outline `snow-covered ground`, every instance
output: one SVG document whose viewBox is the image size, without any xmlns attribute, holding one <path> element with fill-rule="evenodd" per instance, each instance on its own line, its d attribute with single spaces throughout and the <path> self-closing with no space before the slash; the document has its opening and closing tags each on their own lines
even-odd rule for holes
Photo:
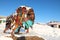
<svg viewBox="0 0 60 40">
<path fill-rule="evenodd" d="M 15 36 L 19 37 L 22 36 L 36 36 L 44 38 L 46 40 L 60 40 L 60 29 L 58 28 L 53 28 L 47 25 L 43 25 L 35 24 L 33 25 L 33 29 L 30 28 L 30 32 L 26 34 L 26 33 L 18 35 L 15 34 Z M 12 38 L 10 38 L 4 37 L 11 34 L 3 33 L 3 31 L 5 27 L 5 22 L 4 24 L 0 24 L 0 40 L 12 40 Z"/>
<path fill-rule="evenodd" d="M 47 40 L 60 40 L 60 29 L 58 28 L 53 28 L 49 26 L 45 25 L 34 24 L 33 26 L 33 30 L 36 34 L 37 33 L 38 36 L 41 36 Z"/>
<path fill-rule="evenodd" d="M 14 39 L 5 37 L 5 35 L 8 35 L 4 33 L 3 32 L 3 31 L 5 27 L 5 23 L 1 23 L 3 24 L 0 24 L 0 40 L 12 40 Z"/>
</svg>

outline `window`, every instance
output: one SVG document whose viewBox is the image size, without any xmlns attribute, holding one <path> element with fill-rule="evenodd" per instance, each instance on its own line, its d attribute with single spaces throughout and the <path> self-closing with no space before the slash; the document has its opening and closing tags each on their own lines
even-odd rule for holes
<svg viewBox="0 0 60 40">
<path fill-rule="evenodd" d="M 59 27 L 60 29 L 60 24 Z"/>
<path fill-rule="evenodd" d="M 4 23 L 7 21 L 3 20 L 3 24 Z"/>
<path fill-rule="evenodd" d="M 51 25 L 51 27 L 54 27 L 54 25 Z"/>
<path fill-rule="evenodd" d="M 0 24 L 2 21 L 3 20 L 0 20 Z"/>
</svg>

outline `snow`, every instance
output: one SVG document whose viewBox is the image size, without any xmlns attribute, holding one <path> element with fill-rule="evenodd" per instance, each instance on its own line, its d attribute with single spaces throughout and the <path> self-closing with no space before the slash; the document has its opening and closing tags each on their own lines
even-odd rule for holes
<svg viewBox="0 0 60 40">
<path fill-rule="evenodd" d="M 3 24 L 0 24 L 0 40 L 12 40 L 12 38 L 8 38 L 4 36 L 7 34 L 3 33 L 3 31 L 5 27 L 5 23 L 1 23 Z"/>
<path fill-rule="evenodd" d="M 35 24 L 33 26 L 33 31 L 39 35 L 37 36 L 41 36 L 47 40 L 60 40 L 60 37 L 59 39 L 60 35 L 60 29 L 58 28 L 53 28 L 47 25 L 43 25 Z"/>
<path fill-rule="evenodd" d="M 20 7 L 26 7 L 27 10 L 32 9 L 32 8 L 24 5 Z"/>
<path fill-rule="evenodd" d="M 2 36 L 1 35 L 0 40 L 14 40 L 11 38 L 9 38 Z"/>
<path fill-rule="evenodd" d="M 18 37 L 23 36 L 36 36 L 44 38 L 46 40 L 60 40 L 60 29 L 58 28 L 53 28 L 47 25 L 42 25 L 44 24 L 40 25 L 42 24 L 34 24 L 33 27 L 33 29 L 30 28 L 29 30 L 30 32 L 26 34 L 27 33 L 25 33 L 18 35 L 16 34 L 14 35 Z M 9 38 L 5 36 L 9 36 L 11 35 L 7 33 L 3 33 L 3 31 L 5 27 L 5 23 L 1 24 L 0 25 L 0 40 L 12 40 L 12 38 Z M 9 32 L 8 30 L 7 32 Z"/>
</svg>

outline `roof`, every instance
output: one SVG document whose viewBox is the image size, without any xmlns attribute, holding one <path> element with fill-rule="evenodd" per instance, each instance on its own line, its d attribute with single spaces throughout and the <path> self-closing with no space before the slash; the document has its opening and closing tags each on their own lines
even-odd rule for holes
<svg viewBox="0 0 60 40">
<path fill-rule="evenodd" d="M 51 21 L 46 24 L 60 24 L 60 21 Z"/>
<path fill-rule="evenodd" d="M 0 19 L 5 18 L 7 17 L 4 16 L 0 16 Z"/>
</svg>

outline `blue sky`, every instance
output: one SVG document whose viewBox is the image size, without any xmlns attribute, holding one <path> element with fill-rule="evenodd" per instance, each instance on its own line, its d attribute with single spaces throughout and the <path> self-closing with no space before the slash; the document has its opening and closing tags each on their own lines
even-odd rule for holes
<svg viewBox="0 0 60 40">
<path fill-rule="evenodd" d="M 44 23 L 46 23 L 50 21 L 60 21 L 60 0 L 0 0 L 0 15 L 3 16 L 7 16 L 15 12 L 15 11 L 18 7 L 22 5 L 26 5 L 32 7 L 34 9 L 35 17 L 35 23 L 39 22 Z"/>
</svg>

